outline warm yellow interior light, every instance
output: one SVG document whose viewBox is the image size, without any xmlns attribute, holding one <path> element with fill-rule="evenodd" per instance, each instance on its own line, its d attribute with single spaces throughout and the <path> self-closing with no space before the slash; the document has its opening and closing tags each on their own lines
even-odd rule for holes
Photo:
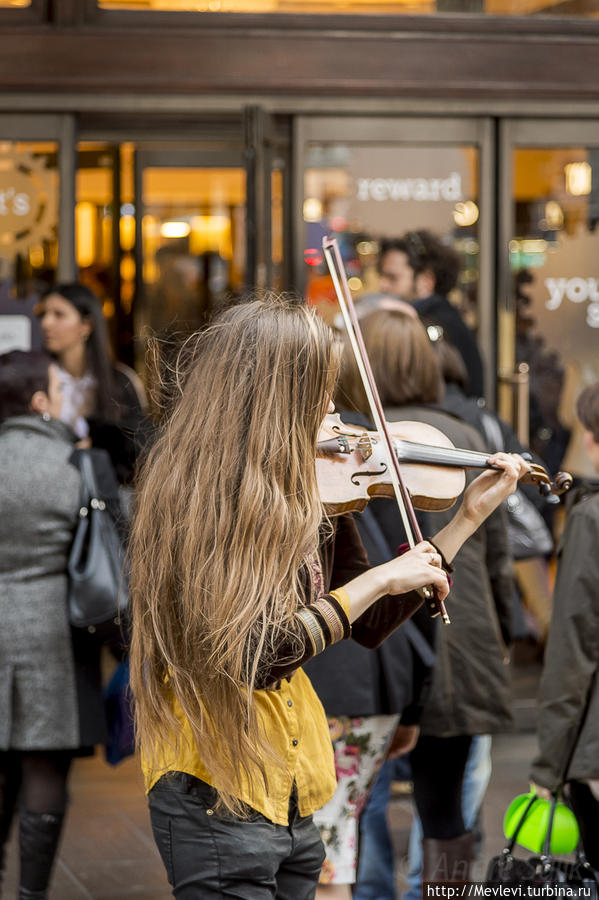
<svg viewBox="0 0 599 900">
<path fill-rule="evenodd" d="M 476 223 L 479 217 L 479 210 L 477 204 L 470 200 L 456 203 L 453 213 L 453 217 L 456 224 L 461 227 L 469 227 Z"/>
<path fill-rule="evenodd" d="M 323 208 L 321 200 L 316 197 L 307 197 L 303 204 L 303 215 L 304 221 L 311 223 L 317 223 L 322 219 L 323 213 Z"/>
<path fill-rule="evenodd" d="M 125 216 L 121 216 L 119 222 L 119 232 L 121 248 L 125 252 L 130 251 L 133 249 L 135 242 L 135 216 L 127 215 Z"/>
<path fill-rule="evenodd" d="M 206 252 L 216 252 L 227 260 L 232 256 L 231 224 L 229 217 L 223 214 L 192 216 L 191 223 L 190 252 L 196 256 Z"/>
<path fill-rule="evenodd" d="M 591 166 L 588 162 L 584 161 L 567 164 L 564 169 L 566 184 L 566 189 L 572 196 L 582 196 L 590 194 L 592 183 L 592 170 Z"/>
<path fill-rule="evenodd" d="M 43 247 L 40 245 L 32 245 L 29 249 L 29 260 L 31 267 L 35 269 L 43 267 L 44 263 L 44 258 L 45 256 Z"/>
<path fill-rule="evenodd" d="M 160 230 L 161 236 L 167 238 L 183 238 L 189 235 L 191 230 L 191 226 L 188 222 L 180 221 L 167 221 L 162 224 Z"/>
<path fill-rule="evenodd" d="M 76 253 L 77 263 L 80 268 L 85 268 L 90 266 L 94 262 L 95 256 L 96 232 L 95 209 L 94 204 L 90 202 L 84 201 L 76 204 L 75 211 L 76 247 Z"/>
</svg>

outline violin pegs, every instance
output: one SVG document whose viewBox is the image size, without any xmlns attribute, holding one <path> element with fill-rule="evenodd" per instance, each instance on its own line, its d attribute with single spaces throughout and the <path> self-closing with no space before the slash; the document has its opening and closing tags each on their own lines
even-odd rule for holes
<svg viewBox="0 0 599 900">
<path fill-rule="evenodd" d="M 564 472 L 558 472 L 555 477 L 555 485 L 559 494 L 563 493 L 567 491 L 572 487 L 573 481 L 571 474 Z"/>
</svg>

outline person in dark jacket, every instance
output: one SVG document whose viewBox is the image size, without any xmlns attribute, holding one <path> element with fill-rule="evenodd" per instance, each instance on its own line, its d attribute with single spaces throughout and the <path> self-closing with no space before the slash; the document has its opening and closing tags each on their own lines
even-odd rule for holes
<svg viewBox="0 0 599 900">
<path fill-rule="evenodd" d="M 510 549 L 515 562 L 515 575 L 522 599 L 522 604 L 532 615 L 536 635 L 541 645 L 546 642 L 552 611 L 552 587 L 547 557 L 553 550 L 553 539 L 550 527 L 559 498 L 552 494 L 545 498 L 534 484 L 523 484 L 506 503 Z M 488 451 L 493 452 L 499 449 L 523 455 L 544 467 L 544 461 L 522 444 L 512 428 L 495 413 L 486 407 L 482 398 L 467 396 L 468 377 L 462 358 L 447 338 L 442 327 L 425 319 L 424 323 L 440 363 L 445 384 L 443 408 L 470 424 L 479 432 Z M 528 626 L 518 603 L 515 608 L 514 627 L 519 636 L 528 635 Z"/>
<path fill-rule="evenodd" d="M 105 740 L 106 732 L 100 673 L 100 647 L 96 635 L 70 628 L 67 607 L 67 561 L 80 509 L 80 475 L 70 461 L 77 435 L 59 419 L 62 402 L 59 373 L 49 357 L 42 353 L 14 351 L 0 356 L 0 616 L 0 660 L 3 690 L 0 696 L 0 858 L 19 802 L 20 860 L 20 900 L 44 900 L 67 806 L 67 779 L 72 759 Z M 103 457 L 109 470 L 109 462 L 101 451 L 92 452 Z"/>
<path fill-rule="evenodd" d="M 400 238 L 382 242 L 380 256 L 380 291 L 411 302 L 421 318 L 432 318 L 446 329 L 450 339 L 461 355 L 468 371 L 469 381 L 468 394 L 481 397 L 484 393 L 483 367 L 480 352 L 474 335 L 464 322 L 458 310 L 446 297 L 456 286 L 460 268 L 459 258 L 455 252 L 427 230 L 409 231 Z"/>
<path fill-rule="evenodd" d="M 45 348 L 55 359 L 59 368 L 62 391 L 60 418 L 74 430 L 78 437 L 109 453 L 120 481 L 128 484 L 132 479 L 137 454 L 147 439 L 147 425 L 145 418 L 147 403 L 143 385 L 134 371 L 120 363 L 113 363 L 110 353 L 106 323 L 101 304 L 89 288 L 78 282 L 53 286 L 42 300 L 39 312 Z"/>
<path fill-rule="evenodd" d="M 442 880 L 441 860 L 451 879 L 454 863 L 463 874 L 472 854 L 472 835 L 465 827 L 462 810 L 462 780 L 473 737 L 504 731 L 511 725 L 510 701 L 505 640 L 509 640 L 511 603 L 514 587 L 504 510 L 499 510 L 465 543 L 456 559 L 456 571 L 448 610 L 453 624 L 436 628 L 437 660 L 433 673 L 432 686 L 420 720 L 420 738 L 411 756 L 415 803 L 423 825 L 424 879 Z M 481 438 L 472 428 L 438 407 L 442 389 L 439 365 L 422 323 L 399 311 L 376 311 L 362 319 L 362 332 L 387 419 L 392 422 L 404 420 L 419 421 L 438 427 L 459 448 L 484 452 Z M 368 408 L 352 355 L 344 352 L 338 397 L 362 412 Z M 398 509 L 393 504 L 383 500 L 372 508 L 390 543 L 400 530 Z M 427 532 L 447 521 L 452 512 L 427 513 Z"/>
<path fill-rule="evenodd" d="M 566 525 L 558 547 L 558 564 L 553 613 L 540 689 L 538 730 L 539 752 L 531 769 L 534 782 L 552 792 L 568 784 L 570 801 L 578 821 L 586 856 L 593 867 L 599 871 L 599 554 L 599 483 L 582 485 L 570 494 Z M 595 470 L 599 474 L 599 382 L 583 390 L 578 400 L 577 412 L 584 429 L 584 446 Z"/>
</svg>

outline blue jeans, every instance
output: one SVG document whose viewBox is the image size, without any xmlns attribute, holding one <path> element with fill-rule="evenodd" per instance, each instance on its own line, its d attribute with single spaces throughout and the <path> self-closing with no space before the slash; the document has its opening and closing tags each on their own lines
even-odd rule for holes
<svg viewBox="0 0 599 900">
<path fill-rule="evenodd" d="M 354 900 L 396 900 L 393 858 L 393 849 L 386 816 L 390 795 L 390 785 L 393 780 L 410 780 L 410 771 L 407 756 L 392 760 L 388 760 L 383 764 L 360 820 L 360 852 L 357 879 L 353 896 Z"/>
<path fill-rule="evenodd" d="M 396 900 L 392 845 L 386 818 L 392 780 L 409 778 L 408 759 L 388 760 L 383 766 L 360 821 L 361 843 L 357 882 L 354 891 L 354 900 Z M 491 772 L 491 737 L 486 734 L 473 737 L 464 777 L 462 803 L 464 821 L 467 829 L 472 828 L 483 800 Z M 419 818 L 415 812 L 410 838 L 409 855 L 408 889 L 403 896 L 403 900 L 421 900 L 422 850 L 422 831 Z M 408 767 L 408 776 L 404 773 Z"/>
</svg>

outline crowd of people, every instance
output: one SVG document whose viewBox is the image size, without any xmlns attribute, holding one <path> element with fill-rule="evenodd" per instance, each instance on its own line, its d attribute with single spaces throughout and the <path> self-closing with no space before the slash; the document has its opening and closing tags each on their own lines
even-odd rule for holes
<svg viewBox="0 0 599 900">
<path fill-rule="evenodd" d="M 397 893 L 387 809 L 394 779 L 413 784 L 414 817 L 409 850 L 408 897 L 417 900 L 427 882 L 467 881 L 476 850 L 479 814 L 491 772 L 491 736 L 511 728 L 509 669 L 516 587 L 512 565 L 517 531 L 509 498 L 520 497 L 542 518 L 542 502 L 523 484 L 531 459 L 508 426 L 482 404 L 483 370 L 476 340 L 447 296 L 457 282 L 459 264 L 454 252 L 427 231 L 414 231 L 381 246 L 380 293 L 357 302 L 361 329 L 387 421 L 432 425 L 462 449 L 487 455 L 493 469 L 467 473 L 464 494 L 453 509 L 417 513 L 424 540 L 409 548 L 397 503 L 380 498 L 358 513 L 323 508 L 315 461 L 322 423 L 336 409 L 347 425 L 372 428 L 370 409 L 350 342 L 299 299 L 266 294 L 233 303 L 185 343 L 185 352 L 169 359 L 177 384 L 159 421 L 151 421 L 140 378 L 111 358 L 102 308 L 90 290 L 78 284 L 56 284 L 39 304 L 45 352 L 14 351 L 0 355 L 0 581 L 2 693 L 0 699 L 0 867 L 13 819 L 19 821 L 20 900 L 44 900 L 68 804 L 68 777 L 72 762 L 106 740 L 101 670 L 102 646 L 129 660 L 138 744 L 153 834 L 175 897 L 188 899 L 236 897 L 251 900 L 395 900 Z M 540 694 L 539 752 L 530 769 L 538 791 L 564 791 L 577 817 L 587 858 L 599 870 L 598 734 L 599 585 L 599 493 L 596 484 L 579 483 L 569 497 L 566 524 L 558 545 L 554 606 Z M 81 475 L 73 454 L 89 450 L 102 500 L 126 537 L 130 612 L 117 628 L 74 628 L 68 619 L 69 556 L 82 510 Z M 577 399 L 587 455 L 599 473 L 599 383 Z M 442 625 L 423 608 L 423 589 L 431 585 L 450 608 L 451 626 Z"/>
</svg>

